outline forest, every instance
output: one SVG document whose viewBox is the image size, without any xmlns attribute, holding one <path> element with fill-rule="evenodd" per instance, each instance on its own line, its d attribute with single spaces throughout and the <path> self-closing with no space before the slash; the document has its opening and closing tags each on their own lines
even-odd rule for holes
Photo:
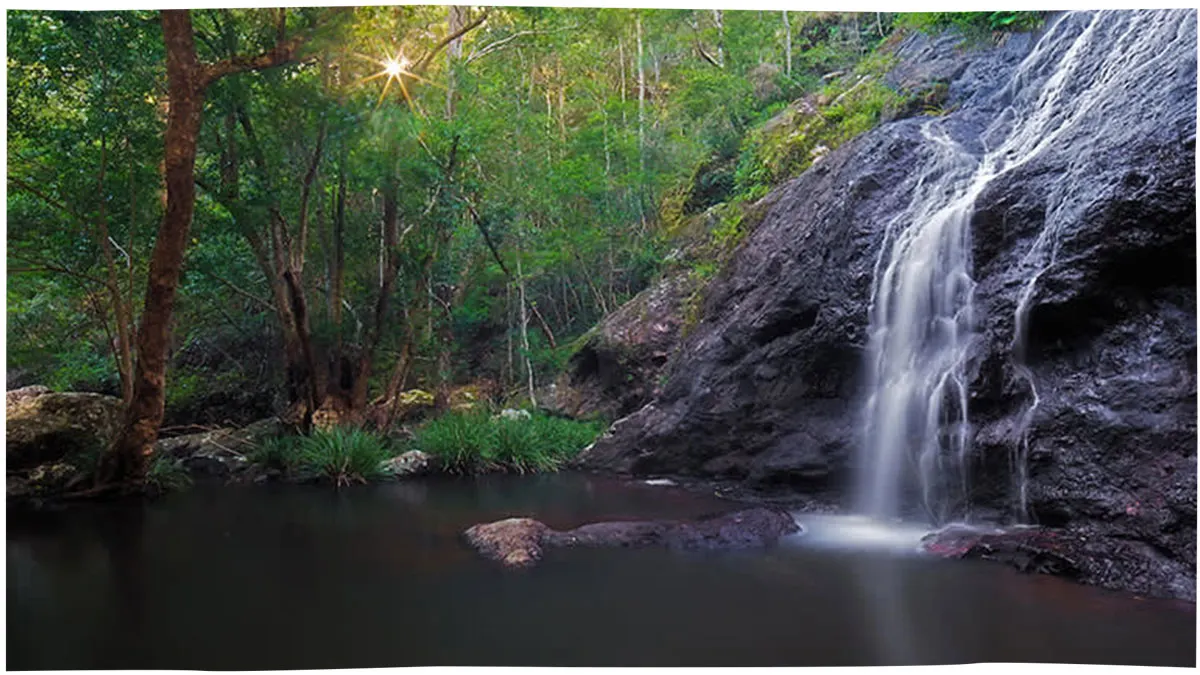
<svg viewBox="0 0 1200 675">
<path fill-rule="evenodd" d="M 1196 626 L 1196 10 L 897 12 L 400 5 L 396 6 L 7 12 L 6 481 L 9 669 L 271 670 L 419 666 L 861 666 L 1004 662 L 1195 666 Z"/>
<path fill-rule="evenodd" d="M 899 29 L 959 23 L 980 33 L 1037 17 L 1018 12 L 909 15 L 790 12 L 401 6 L 391 7 L 106 12 L 9 12 L 8 384 L 119 395 L 129 410 L 116 457 L 149 457 L 160 427 L 249 422 L 277 413 L 306 430 L 314 421 L 386 429 L 415 401 L 446 410 L 456 385 L 503 406 L 538 406 L 539 389 L 552 382 L 593 326 L 669 269 L 690 269 L 699 289 L 745 233 L 747 207 L 821 154 L 910 103 L 864 73 L 881 73 L 888 55 L 874 51 Z M 772 134 L 768 124 L 808 94 L 829 107 L 820 124 Z M 139 459 L 106 468 L 106 473 L 142 482 L 150 463 Z"/>
</svg>

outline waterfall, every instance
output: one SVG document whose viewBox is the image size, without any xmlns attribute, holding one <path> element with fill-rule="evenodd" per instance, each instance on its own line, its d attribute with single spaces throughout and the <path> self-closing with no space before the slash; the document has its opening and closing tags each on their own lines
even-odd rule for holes
<svg viewBox="0 0 1200 675">
<path fill-rule="evenodd" d="M 978 197 L 992 181 L 1054 148 L 1057 138 L 1099 115 L 1112 93 L 1131 87 L 1151 87 L 1156 67 L 1190 56 L 1195 52 L 1195 13 L 1191 10 L 1170 11 L 1070 13 L 1052 24 L 1017 68 L 1006 86 L 993 99 L 1001 110 L 982 136 L 983 152 L 973 151 L 952 139 L 945 118 L 931 118 L 920 129 L 930 157 L 920 169 L 910 205 L 887 226 L 876 266 L 869 313 L 868 388 L 864 411 L 863 471 L 857 490 L 859 511 L 878 518 L 898 518 L 917 506 L 932 523 L 969 517 L 971 442 L 968 371 L 975 329 L 970 223 Z M 1055 264 L 1061 232 L 1083 215 L 1065 199 L 1082 177 L 1067 173 L 1048 190 L 1045 224 L 1020 264 L 1025 281 L 1015 301 L 1012 365 L 1030 394 L 1012 451 L 1014 512 L 1026 512 L 1028 432 L 1040 403 L 1036 380 L 1025 359 L 1028 316 L 1039 278 Z"/>
</svg>

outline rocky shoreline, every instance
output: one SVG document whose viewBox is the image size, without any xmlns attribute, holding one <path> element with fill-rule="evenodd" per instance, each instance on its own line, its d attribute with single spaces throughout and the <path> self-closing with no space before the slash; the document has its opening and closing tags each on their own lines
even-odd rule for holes
<svg viewBox="0 0 1200 675">
<path fill-rule="evenodd" d="M 847 507 L 836 500 L 804 495 L 788 489 L 755 487 L 744 482 L 680 475 L 629 477 L 625 479 L 713 495 L 730 503 L 730 512 L 713 519 L 688 523 L 653 521 L 590 524 L 567 532 L 555 532 L 538 522 L 521 519 L 477 526 L 463 534 L 470 546 L 507 566 L 520 567 L 538 561 L 544 548 L 564 546 L 658 546 L 719 550 L 772 545 L 779 536 L 799 531 L 789 512 L 839 513 Z M 1025 572 L 1062 576 L 1082 583 L 1143 594 L 1195 600 L 1194 588 L 1169 565 L 1145 564 L 1146 551 L 1135 542 L 1110 540 L 1101 532 L 1080 528 L 1025 527 L 993 532 L 953 527 L 930 533 L 923 545 L 925 552 L 941 558 L 993 560 Z M 118 400 L 94 394 L 54 393 L 42 386 L 8 391 L 7 498 L 8 508 L 37 508 L 58 503 L 62 494 L 81 489 L 94 453 L 116 431 L 120 408 Z M 176 462 L 195 480 L 240 484 L 311 481 L 253 464 L 246 456 L 258 441 L 285 432 L 286 425 L 274 417 L 240 428 L 221 428 L 162 439 L 156 447 L 159 454 Z M 443 474 L 435 461 L 417 450 L 388 459 L 386 474 L 390 480 Z"/>
</svg>

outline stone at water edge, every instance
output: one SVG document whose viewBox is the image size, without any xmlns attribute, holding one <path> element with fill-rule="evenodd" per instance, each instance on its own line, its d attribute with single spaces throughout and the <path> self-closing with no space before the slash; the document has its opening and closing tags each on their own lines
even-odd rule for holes
<svg viewBox="0 0 1200 675">
<path fill-rule="evenodd" d="M 241 471 L 250 465 L 245 455 L 252 451 L 263 439 L 281 434 L 286 427 L 279 418 L 267 418 L 238 429 L 222 428 L 204 432 L 160 439 L 155 444 L 155 455 L 175 459 L 191 473 L 223 477 Z"/>
<path fill-rule="evenodd" d="M 1023 572 L 1034 572 L 1069 577 L 1078 577 L 1083 572 L 1077 559 L 1082 553 L 1078 537 L 1041 528 L 1025 528 L 1009 531 L 977 532 L 968 528 L 950 528 L 927 536 L 922 540 L 921 549 L 927 553 L 946 558 L 977 558 L 1005 563 Z"/>
<path fill-rule="evenodd" d="M 412 450 L 382 462 L 379 467 L 384 471 L 394 476 L 418 475 L 431 471 L 433 457 L 427 453 L 417 450 Z"/>
<path fill-rule="evenodd" d="M 112 442 L 119 430 L 123 417 L 123 405 L 120 399 L 95 393 L 66 393 L 42 392 L 33 387 L 8 393 L 6 404 L 6 454 L 8 471 L 32 469 L 38 465 L 72 459 L 84 453 L 101 451 Z"/>
<path fill-rule="evenodd" d="M 787 512 L 760 507 L 691 521 L 624 521 L 591 523 L 568 531 L 557 531 L 536 520 L 525 518 L 513 518 L 471 527 L 464 534 L 468 543 L 485 557 L 509 567 L 528 567 L 540 560 L 545 547 L 621 547 L 625 548 L 658 546 L 686 550 L 734 550 L 765 547 L 773 544 L 782 536 L 799 532 L 801 528 Z"/>
</svg>

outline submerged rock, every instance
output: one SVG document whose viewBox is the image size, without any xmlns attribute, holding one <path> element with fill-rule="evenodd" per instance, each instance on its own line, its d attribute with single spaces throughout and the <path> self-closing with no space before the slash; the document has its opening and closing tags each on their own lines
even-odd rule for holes
<svg viewBox="0 0 1200 675">
<path fill-rule="evenodd" d="M 637 547 L 660 546 L 688 550 L 729 550 L 764 547 L 773 544 L 782 536 L 798 532 L 800 528 L 788 512 L 767 508 L 755 508 L 693 521 L 623 521 L 592 523 L 567 531 L 555 531 L 535 519 L 515 518 L 470 527 L 465 533 L 466 541 L 484 556 L 510 567 L 527 567 L 540 560 L 546 547 Z"/>
</svg>

